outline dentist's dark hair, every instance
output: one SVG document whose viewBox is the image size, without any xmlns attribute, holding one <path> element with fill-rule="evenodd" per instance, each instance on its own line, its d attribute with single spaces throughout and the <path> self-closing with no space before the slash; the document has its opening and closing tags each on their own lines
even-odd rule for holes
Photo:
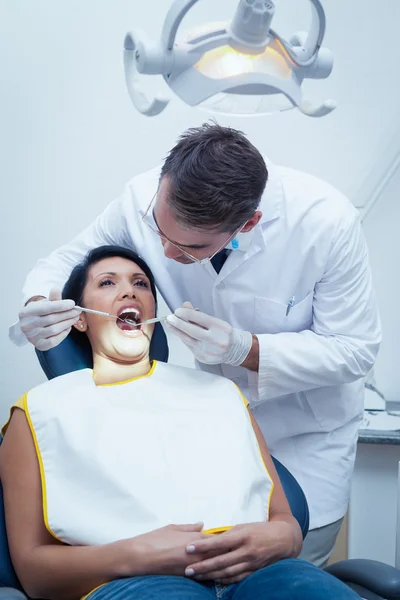
<svg viewBox="0 0 400 600">
<path fill-rule="evenodd" d="M 262 155 L 252 143 L 248 140 L 243 132 L 211 122 L 189 129 L 180 136 L 177 143 L 170 151 L 161 170 L 160 181 L 164 178 L 168 179 L 169 188 L 166 200 L 173 215 L 177 222 L 185 227 L 198 230 L 215 230 L 232 233 L 252 217 L 259 205 L 268 179 L 268 171 Z"/>
</svg>

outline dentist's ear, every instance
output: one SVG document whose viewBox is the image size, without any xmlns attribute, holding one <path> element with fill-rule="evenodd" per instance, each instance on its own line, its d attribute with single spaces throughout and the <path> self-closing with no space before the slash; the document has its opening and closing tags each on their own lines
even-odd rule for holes
<svg viewBox="0 0 400 600">
<path fill-rule="evenodd" d="M 250 232 L 259 222 L 262 216 L 262 212 L 258 209 L 253 215 L 246 223 L 239 232 L 243 233 Z"/>
<path fill-rule="evenodd" d="M 79 318 L 78 321 L 72 326 L 75 328 L 79 331 L 82 332 L 86 332 L 88 328 L 85 314 L 83 313 L 81 313 Z"/>
</svg>

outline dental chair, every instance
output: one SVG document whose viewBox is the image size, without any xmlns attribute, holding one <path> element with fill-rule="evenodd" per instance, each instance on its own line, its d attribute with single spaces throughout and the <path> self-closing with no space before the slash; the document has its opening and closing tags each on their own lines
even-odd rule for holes
<svg viewBox="0 0 400 600">
<path fill-rule="evenodd" d="M 400 600 L 400 570 L 376 561 L 352 559 L 339 562 L 328 567 L 326 571 L 345 583 L 366 600 Z M 90 348 L 83 346 L 77 342 L 77 338 L 69 336 L 57 347 L 45 352 L 36 351 L 40 364 L 48 379 L 76 370 L 92 367 L 92 358 Z M 3 497 L 2 489 L 0 483 L 0 600 L 28 600 L 23 591 L 13 568 L 9 552 L 5 524 Z M 304 539 L 307 534 L 309 526 L 309 512 L 306 498 L 300 486 L 288 470 L 278 460 L 273 457 L 274 463 L 283 486 L 293 514 L 300 526 Z M 150 347 L 150 359 L 164 362 L 168 362 L 168 346 L 166 336 L 161 325 L 156 323 Z"/>
</svg>

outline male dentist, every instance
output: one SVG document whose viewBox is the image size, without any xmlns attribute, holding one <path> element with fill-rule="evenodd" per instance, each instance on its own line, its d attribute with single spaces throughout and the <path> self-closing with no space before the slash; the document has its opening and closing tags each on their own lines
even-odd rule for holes
<svg viewBox="0 0 400 600">
<path fill-rule="evenodd" d="M 41 351 L 58 345 L 68 334 L 79 313 L 70 300 L 61 300 L 52 288 L 61 288 L 75 265 L 91 248 L 105 244 L 118 244 L 135 249 L 150 265 L 162 296 L 174 315 L 169 318 L 169 326 L 193 352 L 198 368 L 224 375 L 237 383 L 248 399 L 273 455 L 283 462 L 301 484 L 309 502 L 311 522 L 302 557 L 320 566 L 326 565 L 347 508 L 359 426 L 363 412 L 363 379 L 374 364 L 381 338 L 380 323 L 372 285 L 367 250 L 357 210 L 345 197 L 327 183 L 300 172 L 271 165 L 241 132 L 212 123 L 185 131 L 161 167 L 133 178 L 122 193 L 90 226 L 70 242 L 39 261 L 28 276 L 24 288 L 24 305 L 19 316 L 22 334 Z"/>
</svg>

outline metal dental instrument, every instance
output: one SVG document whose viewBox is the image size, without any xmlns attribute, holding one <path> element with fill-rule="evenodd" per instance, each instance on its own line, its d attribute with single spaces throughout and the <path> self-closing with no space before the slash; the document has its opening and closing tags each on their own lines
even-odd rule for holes
<svg viewBox="0 0 400 600">
<path fill-rule="evenodd" d="M 159 322 L 163 322 L 167 320 L 167 316 L 163 317 L 149 319 L 147 320 L 137 324 L 138 326 L 143 325 L 151 324 Z"/>
<path fill-rule="evenodd" d="M 74 307 L 86 313 L 94 314 L 102 316 L 111 317 L 133 325 L 138 326 L 160 322 L 166 321 L 167 317 L 162 317 L 149 319 L 140 323 L 136 323 L 136 322 L 130 319 L 125 319 L 119 316 L 113 315 L 109 313 L 92 309 L 85 308 L 80 306 Z"/>
<path fill-rule="evenodd" d="M 146 320 L 142 322 L 138 323 L 130 319 L 124 319 L 118 316 L 105 312 L 86 308 L 79 306 L 74 307 L 86 313 L 94 314 L 102 316 L 111 317 L 136 326 L 151 324 L 159 322 L 163 322 L 167 320 L 167 316 L 154 318 Z M 199 308 L 193 308 L 193 310 L 199 311 Z"/>
<path fill-rule="evenodd" d="M 167 316 L 156 318 L 149 319 L 141 323 L 136 324 L 139 325 L 143 325 L 150 324 L 158 322 L 165 322 L 170 315 L 167 315 Z M 194 308 L 191 310 L 198 311 L 201 309 L 195 308 Z"/>
</svg>

